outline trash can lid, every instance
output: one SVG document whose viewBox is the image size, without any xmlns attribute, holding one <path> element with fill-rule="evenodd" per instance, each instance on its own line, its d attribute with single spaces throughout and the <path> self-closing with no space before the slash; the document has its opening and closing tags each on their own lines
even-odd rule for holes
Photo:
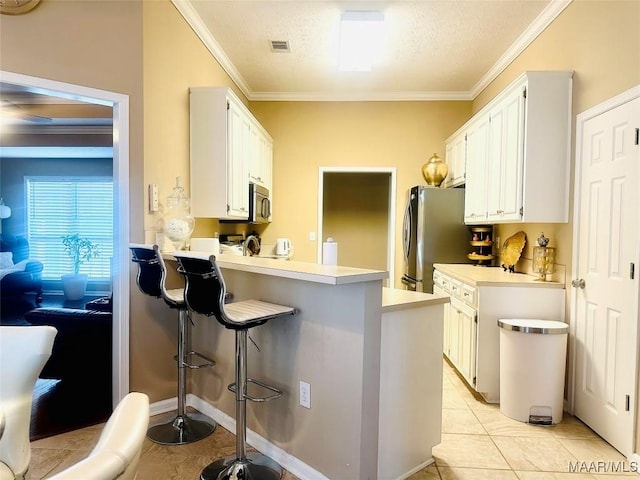
<svg viewBox="0 0 640 480">
<path fill-rule="evenodd" d="M 546 334 L 566 334 L 569 330 L 569 325 L 563 322 L 551 320 L 531 319 L 498 319 L 497 323 L 499 327 L 507 330 L 525 333 Z"/>
</svg>

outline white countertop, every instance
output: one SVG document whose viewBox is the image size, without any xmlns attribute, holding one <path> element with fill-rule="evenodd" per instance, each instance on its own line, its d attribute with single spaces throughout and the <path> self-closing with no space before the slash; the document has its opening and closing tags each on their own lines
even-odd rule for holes
<svg viewBox="0 0 640 480">
<path fill-rule="evenodd" d="M 403 290 L 383 287 L 382 294 L 382 313 L 428 306 L 449 303 L 450 299 L 448 296 Z"/>
<path fill-rule="evenodd" d="M 338 266 L 325 265 L 300 261 L 275 259 L 256 256 L 244 256 L 220 254 L 215 257 L 220 268 L 274 276 L 331 285 L 339 285 L 379 280 L 388 278 L 388 272 L 384 271 Z M 213 252 L 183 251 L 167 254 L 175 258 L 175 255 L 207 259 Z"/>
<path fill-rule="evenodd" d="M 467 264 L 439 264 L 434 264 L 434 268 L 443 273 L 468 284 L 479 286 L 524 286 L 542 288 L 565 288 L 564 284 L 560 282 L 546 281 L 540 281 L 534 276 L 521 273 L 512 273 L 506 272 L 500 267 L 486 267 Z"/>
</svg>

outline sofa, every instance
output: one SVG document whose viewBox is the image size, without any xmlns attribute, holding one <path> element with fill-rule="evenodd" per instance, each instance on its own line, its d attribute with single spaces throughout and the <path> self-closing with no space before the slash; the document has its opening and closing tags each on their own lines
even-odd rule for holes
<svg viewBox="0 0 640 480">
<path fill-rule="evenodd" d="M 42 298 L 42 283 L 41 274 L 43 270 L 43 262 L 29 258 L 29 243 L 25 237 L 4 234 L 0 234 L 0 295 L 4 301 L 11 296 L 18 296 L 27 293 L 35 293 L 35 297 L 36 305 L 40 305 Z"/>
<path fill-rule="evenodd" d="M 74 421 L 88 425 L 105 420 L 112 411 L 112 312 L 106 311 L 52 307 L 40 307 L 25 313 L 24 318 L 30 325 L 47 325 L 55 327 L 58 333 L 55 339 L 51 356 L 41 373 L 39 378 L 60 380 L 57 386 L 56 404 L 51 407 L 51 415 L 56 416 L 57 409 L 67 415 L 69 410 L 73 411 Z"/>
</svg>

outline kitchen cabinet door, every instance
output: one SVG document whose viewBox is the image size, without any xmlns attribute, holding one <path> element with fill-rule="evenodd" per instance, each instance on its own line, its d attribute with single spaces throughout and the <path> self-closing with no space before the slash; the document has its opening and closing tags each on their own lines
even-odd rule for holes
<svg viewBox="0 0 640 480">
<path fill-rule="evenodd" d="M 523 174 L 524 94 L 524 84 L 512 89 L 491 111 L 489 115 L 490 127 L 490 143 L 488 169 L 487 198 L 487 220 L 491 223 L 521 220 Z"/>
<path fill-rule="evenodd" d="M 461 353 L 460 348 L 459 331 L 460 333 L 460 318 L 455 309 L 450 304 L 449 313 L 449 352 L 448 357 L 452 364 L 458 368 Z"/>
<path fill-rule="evenodd" d="M 449 359 L 450 355 L 451 336 L 450 335 L 451 331 L 450 324 L 450 313 L 451 307 L 450 303 L 444 304 L 443 329 L 443 352 Z M 433 292 L 437 295 L 448 296 L 450 295 L 441 288 L 434 284 Z"/>
<path fill-rule="evenodd" d="M 249 166 L 249 175 L 250 181 L 271 190 L 272 154 L 272 140 L 255 122 L 251 127 L 250 135 L 251 141 L 250 140 L 251 148 Z"/>
<path fill-rule="evenodd" d="M 487 216 L 487 177 L 489 150 L 489 127 L 490 129 L 489 115 L 483 115 L 470 125 L 467 131 L 467 150 L 466 173 L 465 196 L 465 223 L 471 224 L 485 221 Z"/>
<path fill-rule="evenodd" d="M 456 367 L 462 375 L 471 386 L 475 386 L 476 376 L 476 344 L 477 340 L 476 321 L 477 316 L 475 311 L 456 299 L 452 297 L 451 308 L 451 316 L 456 318 L 458 329 L 458 355 Z"/>
<path fill-rule="evenodd" d="M 250 150 L 250 120 L 242 111 L 234 101 L 230 101 L 228 111 L 228 133 L 227 172 L 227 197 L 228 201 L 227 212 L 228 217 L 248 218 L 249 212 L 249 186 L 248 165 Z"/>
<path fill-rule="evenodd" d="M 466 144 L 466 136 L 464 130 L 449 139 L 446 144 L 445 158 L 448 168 L 448 173 L 444 185 L 446 187 L 453 187 L 461 185 L 465 183 Z"/>
</svg>

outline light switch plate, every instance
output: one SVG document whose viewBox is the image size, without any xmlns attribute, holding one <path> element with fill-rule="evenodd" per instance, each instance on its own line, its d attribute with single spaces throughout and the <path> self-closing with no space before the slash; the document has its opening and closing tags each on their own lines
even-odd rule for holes
<svg viewBox="0 0 640 480">
<path fill-rule="evenodd" d="M 158 184 L 149 184 L 149 212 L 157 212 L 159 209 Z"/>
</svg>

